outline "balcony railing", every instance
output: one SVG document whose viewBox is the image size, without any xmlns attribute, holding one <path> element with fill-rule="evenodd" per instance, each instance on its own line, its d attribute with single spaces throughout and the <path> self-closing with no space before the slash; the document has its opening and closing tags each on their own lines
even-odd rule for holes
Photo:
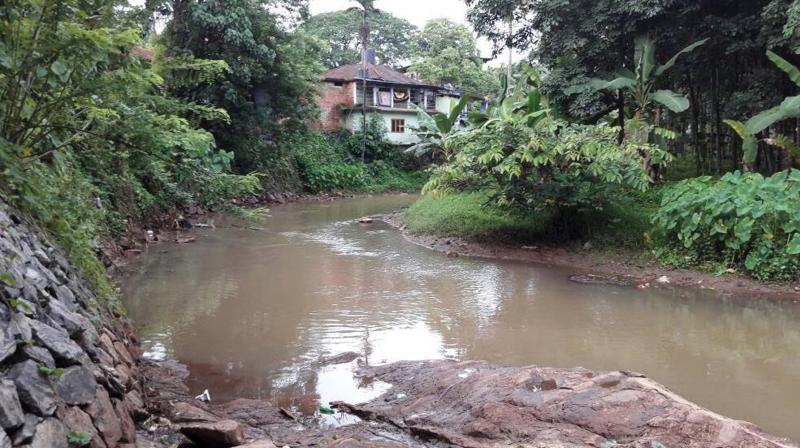
<svg viewBox="0 0 800 448">
<path fill-rule="evenodd" d="M 435 93 L 429 90 L 409 88 L 388 88 L 367 86 L 366 107 L 376 107 L 388 109 L 403 110 L 407 110 L 411 109 L 410 104 L 414 104 L 430 112 L 436 112 L 436 100 Z M 356 104 L 364 104 L 364 98 L 362 86 L 357 85 Z"/>
</svg>

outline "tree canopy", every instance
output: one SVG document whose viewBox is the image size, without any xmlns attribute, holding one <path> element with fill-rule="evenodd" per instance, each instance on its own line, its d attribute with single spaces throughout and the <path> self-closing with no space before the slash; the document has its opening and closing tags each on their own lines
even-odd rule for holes
<svg viewBox="0 0 800 448">
<path fill-rule="evenodd" d="M 304 22 L 301 28 L 308 33 L 330 44 L 330 48 L 323 53 L 322 63 L 329 68 L 360 62 L 361 56 L 359 33 L 362 22 L 361 12 L 351 9 L 314 15 Z M 416 27 L 407 21 L 382 11 L 370 14 L 369 20 L 370 34 L 369 46 L 375 49 L 379 63 L 395 67 L 399 67 L 407 61 L 411 44 L 417 31 Z"/>
<path fill-rule="evenodd" d="M 669 74 L 658 81 L 655 89 L 671 89 L 690 98 L 690 111 L 684 115 L 665 114 L 664 118 L 673 129 L 691 129 L 690 135 L 673 143 L 676 151 L 691 145 L 699 171 L 719 171 L 724 169 L 725 159 L 738 160 L 741 149 L 735 134 L 722 123 L 723 118 L 745 119 L 791 95 L 796 87 L 775 70 L 765 53 L 768 48 L 788 58 L 793 64 L 799 62 L 794 52 L 800 45 L 798 30 L 799 5 L 791 0 L 755 0 L 751 1 L 721 0 L 698 2 L 675 0 L 582 0 L 566 2 L 558 0 L 466 0 L 470 7 L 469 18 L 477 31 L 493 40 L 497 48 L 507 45 L 509 37 L 515 47 L 530 52 L 530 59 L 542 65 L 546 73 L 543 88 L 551 97 L 555 107 L 562 112 L 587 120 L 594 120 L 613 110 L 629 115 L 633 112 L 628 98 L 621 97 L 612 90 L 601 93 L 589 88 L 565 94 L 564 89 L 574 85 L 583 84 L 595 77 L 614 78 L 621 68 L 634 69 L 635 38 L 648 36 L 654 43 L 659 58 L 667 58 L 694 42 L 708 38 L 704 45 L 679 60 Z M 764 166 L 776 164 L 778 155 L 767 153 L 759 160 Z M 513 34 L 509 36 L 508 16 L 514 16 Z"/>
<path fill-rule="evenodd" d="M 445 19 L 439 19 L 428 22 L 424 28 L 415 39 L 411 48 L 412 70 L 422 79 L 440 84 L 450 84 L 464 88 L 470 92 L 485 95 L 493 91 L 497 82 L 496 78 L 483 69 L 483 62 L 480 56 L 476 40 L 471 31 L 466 26 L 457 24 Z"/>
</svg>

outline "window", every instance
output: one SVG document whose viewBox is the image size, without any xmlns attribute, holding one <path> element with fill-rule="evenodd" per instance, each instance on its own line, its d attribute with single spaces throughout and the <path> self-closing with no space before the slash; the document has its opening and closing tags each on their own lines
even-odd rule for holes
<svg viewBox="0 0 800 448">
<path fill-rule="evenodd" d="M 404 133 L 405 131 L 405 120 L 403 119 L 392 119 L 391 122 L 391 132 L 394 133 Z"/>
</svg>

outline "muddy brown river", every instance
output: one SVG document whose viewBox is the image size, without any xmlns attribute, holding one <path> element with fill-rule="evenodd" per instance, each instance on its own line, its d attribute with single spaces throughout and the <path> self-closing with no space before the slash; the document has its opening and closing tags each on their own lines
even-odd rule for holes
<svg viewBox="0 0 800 448">
<path fill-rule="evenodd" d="M 410 243 L 400 233 L 381 223 L 362 225 L 352 222 L 357 217 L 390 211 L 413 202 L 414 196 L 387 196 L 275 207 L 257 230 L 227 226 L 197 231 L 202 236 L 193 244 L 151 247 L 122 286 L 125 303 L 142 336 L 148 358 L 174 358 L 190 367 L 189 385 L 195 394 L 208 389 L 215 402 L 239 397 L 267 399 L 312 414 L 322 401 L 364 402 L 378 395 L 389 386 L 380 383 L 360 384 L 351 375 L 357 363 L 323 366 L 319 359 L 350 350 L 362 353 L 369 364 L 426 359 L 482 359 L 506 365 L 579 366 L 597 370 L 632 370 L 644 373 L 687 398 L 717 412 L 756 423 L 771 433 L 800 439 L 800 305 L 754 297 L 745 301 L 698 290 L 663 290 L 575 284 L 567 280 L 572 271 L 519 263 L 448 257 Z"/>
</svg>

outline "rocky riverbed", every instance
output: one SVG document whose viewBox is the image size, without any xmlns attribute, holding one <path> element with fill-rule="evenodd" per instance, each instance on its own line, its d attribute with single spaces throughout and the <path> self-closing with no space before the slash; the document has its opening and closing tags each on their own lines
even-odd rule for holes
<svg viewBox="0 0 800 448">
<path fill-rule="evenodd" d="M 570 447 L 693 448 L 718 447 L 781 448 L 798 447 L 792 441 L 768 435 L 752 424 L 727 418 L 700 407 L 678 396 L 657 383 L 636 372 L 595 372 L 584 369 L 514 368 L 496 366 L 483 362 L 421 361 L 362 368 L 357 372 L 363 383 L 379 380 L 393 385 L 388 392 L 365 404 L 331 403 L 336 410 L 359 418 L 355 423 L 332 429 L 321 429 L 314 419 L 303 421 L 289 411 L 258 400 L 235 400 L 229 403 L 209 405 L 189 398 L 181 381 L 188 373 L 177 364 L 153 365 L 146 369 L 148 402 L 151 411 L 164 417 L 153 421 L 147 437 L 164 443 L 176 443 L 175 433 L 180 433 L 201 446 L 294 447 L 328 446 L 333 447 Z"/>
</svg>

